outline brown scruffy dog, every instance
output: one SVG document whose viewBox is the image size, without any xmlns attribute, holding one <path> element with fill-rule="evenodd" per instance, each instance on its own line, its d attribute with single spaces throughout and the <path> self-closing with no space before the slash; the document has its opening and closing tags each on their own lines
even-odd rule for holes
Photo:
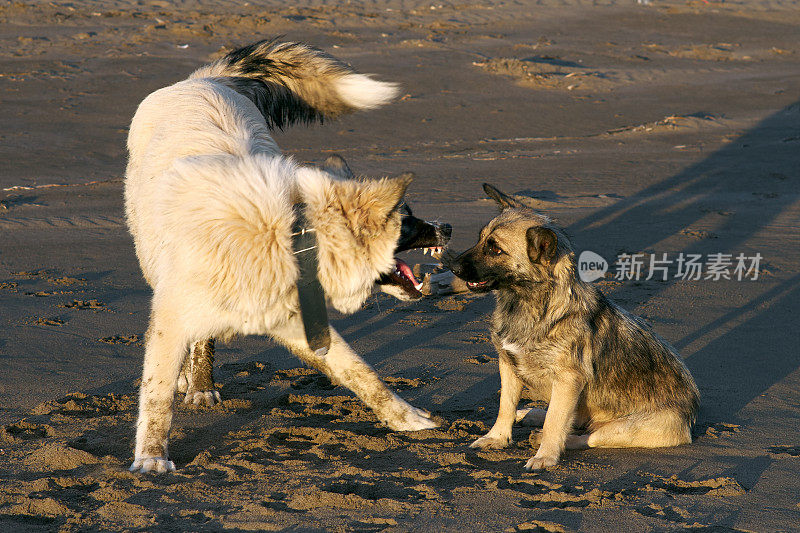
<svg viewBox="0 0 800 533">
<path fill-rule="evenodd" d="M 495 291 L 496 305 L 492 320 L 492 339 L 498 353 L 501 388 L 499 415 L 490 431 L 470 445 L 475 448 L 501 448 L 510 444 L 512 423 L 543 424 L 540 448 L 524 467 L 529 471 L 555 465 L 564 449 L 595 447 L 663 447 L 691 443 L 691 430 L 699 404 L 699 394 L 692 377 L 673 347 L 651 331 L 638 319 L 608 300 L 597 288 L 577 278 L 575 254 L 565 233 L 548 219 L 486 183 L 483 190 L 501 206 L 502 213 L 482 229 L 477 245 L 448 262 L 451 269 L 475 292 Z M 548 410 L 517 409 L 523 385 L 550 391 Z M 587 430 L 582 434 L 572 434 L 573 427 Z"/>
</svg>

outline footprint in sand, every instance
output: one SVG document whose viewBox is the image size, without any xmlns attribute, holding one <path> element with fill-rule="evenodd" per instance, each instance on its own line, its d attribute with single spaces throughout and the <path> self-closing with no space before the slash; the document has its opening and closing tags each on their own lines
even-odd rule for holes
<svg viewBox="0 0 800 533">
<path fill-rule="evenodd" d="M 384 378 L 384 382 L 385 382 L 393 388 L 400 391 L 405 390 L 418 388 L 424 385 L 424 382 L 419 378 L 410 379 L 401 377 L 393 377 L 389 376 Z"/>
<path fill-rule="evenodd" d="M 80 419 L 93 418 L 117 414 L 131 409 L 136 402 L 136 395 L 119 395 L 112 393 L 104 395 L 88 395 L 84 393 L 76 392 L 59 399 L 46 402 L 36 407 L 31 411 L 35 415 L 47 415 L 55 413 L 69 417 Z"/>
<path fill-rule="evenodd" d="M 572 531 L 561 524 L 540 520 L 532 520 L 527 522 L 521 523 L 513 527 L 505 529 L 505 533 L 527 532 L 542 533 L 566 533 Z"/>
<path fill-rule="evenodd" d="M 727 423 L 722 422 L 712 424 L 706 429 L 705 436 L 712 438 L 717 438 L 733 434 L 738 433 L 740 425 Z"/>
<path fill-rule="evenodd" d="M 24 420 L 23 420 L 4 426 L 0 432 L 0 441 L 9 442 L 19 442 L 45 438 L 53 436 L 55 433 L 53 427 L 45 424 L 37 424 Z"/>
<path fill-rule="evenodd" d="M 781 456 L 800 457 L 800 446 L 796 445 L 775 445 L 777 446 L 772 446 L 766 449 L 769 453 L 774 455 Z"/>
<path fill-rule="evenodd" d="M 105 309 L 105 304 L 95 299 L 90 300 L 73 300 L 71 303 L 61 304 L 58 307 L 79 309 L 83 310 L 87 309 L 98 310 Z"/>
<path fill-rule="evenodd" d="M 711 232 L 703 230 L 684 229 L 679 232 L 682 235 L 686 236 L 691 237 L 698 240 L 707 239 L 715 239 L 719 236 Z"/>
<path fill-rule="evenodd" d="M 24 322 L 27 324 L 35 325 L 56 326 L 60 326 L 65 324 L 66 322 L 62 319 L 58 317 L 53 317 L 49 318 L 43 317 L 31 317 Z"/>
<path fill-rule="evenodd" d="M 485 354 L 480 354 L 480 355 L 473 357 L 465 359 L 465 362 L 478 365 L 483 365 L 489 363 L 495 359 Z"/>
<path fill-rule="evenodd" d="M 690 517 L 690 513 L 684 509 L 678 507 L 668 506 L 664 506 L 653 503 L 648 505 L 635 508 L 634 510 L 644 516 L 658 518 L 681 524 L 685 524 L 685 521 Z"/>
<path fill-rule="evenodd" d="M 746 493 L 745 489 L 733 478 L 723 477 L 694 481 L 685 481 L 680 479 L 675 476 L 668 478 L 663 478 L 653 486 L 674 494 L 697 495 L 724 496 L 736 496 Z"/>
<path fill-rule="evenodd" d="M 144 346 L 140 341 L 140 337 L 134 333 L 130 335 L 115 335 L 98 339 L 101 342 L 108 344 L 117 344 L 128 345 L 135 344 L 139 346 Z"/>
</svg>

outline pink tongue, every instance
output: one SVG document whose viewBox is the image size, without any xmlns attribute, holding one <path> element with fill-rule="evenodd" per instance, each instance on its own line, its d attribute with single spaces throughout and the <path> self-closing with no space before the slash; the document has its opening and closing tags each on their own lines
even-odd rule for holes
<svg viewBox="0 0 800 533">
<path fill-rule="evenodd" d="M 405 262 L 400 259 L 396 259 L 396 266 L 397 270 L 401 272 L 404 276 L 413 282 L 415 286 L 419 283 L 415 277 L 411 269 Z"/>
</svg>

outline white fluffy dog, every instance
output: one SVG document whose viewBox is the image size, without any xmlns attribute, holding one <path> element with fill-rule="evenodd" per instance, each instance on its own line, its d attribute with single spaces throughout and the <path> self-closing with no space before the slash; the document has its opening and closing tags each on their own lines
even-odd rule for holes
<svg viewBox="0 0 800 533">
<path fill-rule="evenodd" d="M 260 42 L 231 53 L 180 82 L 152 93 L 140 105 L 131 124 L 128 145 L 130 155 L 124 187 L 127 218 L 144 276 L 153 289 L 152 311 L 146 341 L 133 471 L 174 471 L 166 450 L 173 400 L 181 368 L 190 346 L 204 339 L 242 334 L 269 334 L 303 360 L 354 392 L 393 430 L 418 430 L 437 426 L 428 413 L 413 407 L 392 392 L 332 328 L 328 355 L 317 354 L 308 347 L 298 308 L 298 267 L 291 236 L 295 205 L 305 205 L 305 217 L 317 234 L 318 278 L 331 305 L 345 313 L 353 312 L 365 301 L 379 275 L 389 272 L 403 276 L 393 257 L 401 229 L 400 203 L 411 178 L 344 180 L 321 169 L 304 167 L 283 156 L 270 135 L 270 128 L 380 106 L 396 96 L 396 87 L 360 74 L 319 50 L 297 43 Z"/>
</svg>

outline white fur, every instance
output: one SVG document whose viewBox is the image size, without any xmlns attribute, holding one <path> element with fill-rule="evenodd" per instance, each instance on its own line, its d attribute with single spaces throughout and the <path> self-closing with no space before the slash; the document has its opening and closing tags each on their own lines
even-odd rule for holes
<svg viewBox="0 0 800 533">
<path fill-rule="evenodd" d="M 515 355 L 520 355 L 522 348 L 518 344 L 504 340 L 502 342 L 502 349 Z"/>
<path fill-rule="evenodd" d="M 391 83 L 376 81 L 363 74 L 349 74 L 336 81 L 336 89 L 341 98 L 350 105 L 356 108 L 366 110 L 376 108 L 389 102 L 397 96 L 399 90 L 397 85 Z"/>
</svg>

